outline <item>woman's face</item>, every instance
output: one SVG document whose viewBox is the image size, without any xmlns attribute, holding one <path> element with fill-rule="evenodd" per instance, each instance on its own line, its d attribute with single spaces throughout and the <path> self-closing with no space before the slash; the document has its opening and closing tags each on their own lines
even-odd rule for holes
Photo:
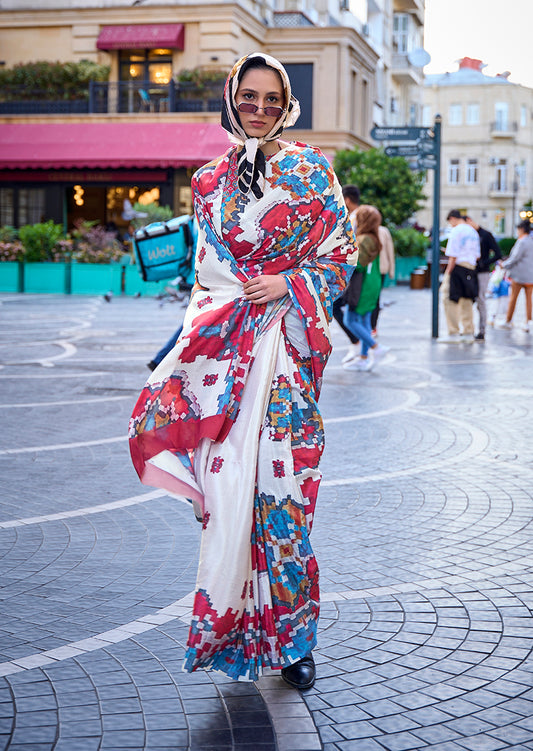
<svg viewBox="0 0 533 751">
<path fill-rule="evenodd" d="M 236 100 L 237 106 L 242 103 L 256 105 L 259 109 L 254 113 L 238 111 L 242 126 L 247 136 L 261 138 L 269 133 L 280 118 L 282 113 L 272 116 L 265 113 L 264 108 L 271 107 L 276 107 L 283 110 L 285 105 L 283 88 L 279 74 L 271 68 L 252 68 L 244 74 L 236 94 Z"/>
</svg>

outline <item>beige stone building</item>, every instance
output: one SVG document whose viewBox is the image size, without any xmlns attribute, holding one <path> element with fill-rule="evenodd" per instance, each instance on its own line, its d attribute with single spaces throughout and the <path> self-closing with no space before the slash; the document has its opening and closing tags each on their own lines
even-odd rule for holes
<svg viewBox="0 0 533 751">
<path fill-rule="evenodd" d="M 491 78 L 482 72 L 483 64 L 478 60 L 463 58 L 457 72 L 427 76 L 424 89 L 424 125 L 431 125 L 436 114 L 442 115 L 441 204 L 441 229 L 445 226 L 447 213 L 454 208 L 463 210 L 497 236 L 514 236 L 520 212 L 526 202 L 531 201 L 533 194 L 533 90 L 509 81 L 507 72 Z M 431 214 L 427 209 L 419 213 L 418 220 L 424 226 L 431 227 Z M 429 173 L 428 196 L 432 195 L 432 174 Z"/>
<path fill-rule="evenodd" d="M 110 65 L 109 83 L 93 87 L 89 102 L 80 103 L 81 111 L 15 109 L 16 103 L 0 101 L 0 181 L 0 223 L 20 224 L 49 216 L 70 226 L 79 215 L 90 213 L 101 221 L 123 223 L 121 202 L 155 194 L 177 214 L 190 211 L 190 171 L 225 150 L 228 140 L 218 124 L 220 92 L 193 104 L 185 93 L 185 84 L 173 84 L 180 71 L 198 68 L 226 72 L 241 55 L 257 50 L 272 54 L 286 65 L 303 113 L 290 138 L 317 144 L 331 159 L 337 149 L 370 146 L 371 126 L 416 120 L 420 112 L 422 70 L 410 56 L 422 43 L 424 0 L 303 0 L 203 0 L 177 3 L 173 0 L 3 0 L 0 9 L 0 60 L 6 67 L 39 60 L 68 62 L 85 59 Z"/>
</svg>

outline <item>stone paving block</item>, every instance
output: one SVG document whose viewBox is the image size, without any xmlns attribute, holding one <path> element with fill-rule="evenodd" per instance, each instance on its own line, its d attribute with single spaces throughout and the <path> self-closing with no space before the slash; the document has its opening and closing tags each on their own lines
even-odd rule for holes
<svg viewBox="0 0 533 751">
<path fill-rule="evenodd" d="M 121 748 L 126 749 L 143 748 L 145 743 L 145 732 L 140 730 L 124 730 L 110 731 L 106 730 L 103 734 L 102 748 Z"/>
<path fill-rule="evenodd" d="M 409 749 L 415 749 L 425 745 L 422 740 L 409 732 L 401 732 L 399 733 L 391 734 L 381 737 L 378 741 L 391 751 L 406 751 Z"/>
<path fill-rule="evenodd" d="M 102 723 L 99 718 L 97 719 L 86 719 L 78 721 L 63 721 L 61 724 L 61 734 L 63 738 L 67 738 L 71 737 L 76 738 L 97 737 L 101 737 L 102 731 Z"/>
<path fill-rule="evenodd" d="M 471 751 L 496 751 L 509 746 L 506 742 L 489 736 L 484 734 L 480 734 L 462 740 L 460 744 Z"/>
<path fill-rule="evenodd" d="M 349 740 L 379 736 L 380 732 L 374 725 L 367 721 L 362 720 L 360 721 L 336 723 L 335 728 L 345 739 Z"/>
<path fill-rule="evenodd" d="M 289 736 L 280 735 L 277 740 L 278 751 L 321 751 L 321 743 L 319 738 L 313 734 L 309 733 L 301 733 L 297 735 L 287 735 Z"/>
<path fill-rule="evenodd" d="M 23 712 L 18 712 L 16 718 L 17 727 L 21 728 L 24 727 L 36 726 L 37 727 L 52 726 L 56 727 L 58 722 L 58 715 L 56 711 L 46 710 L 41 711 Z M 7 718 L 10 724 L 12 724 L 14 720 L 14 715 L 13 717 Z M 4 721 L 6 718 L 2 718 Z"/>
<path fill-rule="evenodd" d="M 68 738 L 64 738 L 60 737 L 54 746 L 53 751 L 99 751 L 101 741 L 100 737 Z"/>
<path fill-rule="evenodd" d="M 324 747 L 324 751 L 337 751 L 337 749 L 341 749 L 343 751 L 383 751 L 383 746 L 370 738 L 358 739 L 354 741 L 344 741 L 333 744 L 326 744 Z"/>
<path fill-rule="evenodd" d="M 43 726 L 45 727 L 31 726 L 33 727 L 15 728 L 13 732 L 11 742 L 13 745 L 20 744 L 30 744 L 35 745 L 46 742 L 51 743 L 55 742 L 57 733 L 57 728 L 54 726 Z"/>
<path fill-rule="evenodd" d="M 418 728 L 419 724 L 409 718 L 405 715 L 391 715 L 384 717 L 372 718 L 372 724 L 386 734 L 392 734 L 408 730 L 412 730 Z"/>
</svg>

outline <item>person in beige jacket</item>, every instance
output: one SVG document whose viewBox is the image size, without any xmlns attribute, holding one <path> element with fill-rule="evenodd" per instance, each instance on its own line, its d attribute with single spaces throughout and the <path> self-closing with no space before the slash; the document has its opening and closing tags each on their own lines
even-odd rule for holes
<svg viewBox="0 0 533 751">
<path fill-rule="evenodd" d="M 395 254 L 393 240 L 390 232 L 387 227 L 381 225 L 378 230 L 378 234 L 381 245 L 381 250 L 379 256 L 379 263 L 382 282 L 382 290 L 387 275 L 392 281 L 395 277 Z M 371 325 L 374 333 L 377 328 L 377 324 L 380 308 L 380 301 L 379 297 L 376 306 L 372 313 L 371 320 Z"/>
</svg>

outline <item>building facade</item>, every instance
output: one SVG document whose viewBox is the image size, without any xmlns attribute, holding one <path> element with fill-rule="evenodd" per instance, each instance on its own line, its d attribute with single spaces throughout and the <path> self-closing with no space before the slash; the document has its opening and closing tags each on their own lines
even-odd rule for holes
<svg viewBox="0 0 533 751">
<path fill-rule="evenodd" d="M 416 120 L 421 107 L 421 69 L 410 60 L 411 51 L 421 45 L 424 0 L 268 0 L 201 1 L 177 3 L 172 0 L 106 0 L 3 0 L 0 10 L 0 52 L 5 67 L 41 60 L 66 62 L 88 60 L 110 66 L 109 84 L 95 86 L 80 112 L 32 112 L 11 102 L 0 102 L 0 223 L 19 225 L 49 217 L 70 227 L 84 212 L 104 223 L 124 224 L 122 202 L 155 197 L 179 214 L 191 211 L 190 178 L 194 169 L 225 150 L 229 142 L 219 125 L 220 89 L 198 101 L 191 100 L 180 72 L 196 70 L 226 73 L 237 58 L 254 50 L 272 54 L 285 64 L 302 107 L 302 116 L 288 137 L 318 145 L 331 160 L 338 149 L 369 147 L 371 126 Z"/>
<path fill-rule="evenodd" d="M 456 208 L 467 213 L 497 236 L 514 236 L 520 213 L 533 196 L 533 90 L 509 81 L 507 72 L 494 77 L 484 75 L 482 61 L 463 57 L 456 72 L 427 76 L 424 89 L 424 125 L 431 125 L 436 114 L 442 115 L 441 193 L 441 229 L 445 224 L 445 218 L 449 210 Z M 431 227 L 431 217 L 428 209 L 419 213 L 419 221 L 423 226 Z M 429 175 L 428 196 L 432 194 L 432 175 Z"/>
</svg>

